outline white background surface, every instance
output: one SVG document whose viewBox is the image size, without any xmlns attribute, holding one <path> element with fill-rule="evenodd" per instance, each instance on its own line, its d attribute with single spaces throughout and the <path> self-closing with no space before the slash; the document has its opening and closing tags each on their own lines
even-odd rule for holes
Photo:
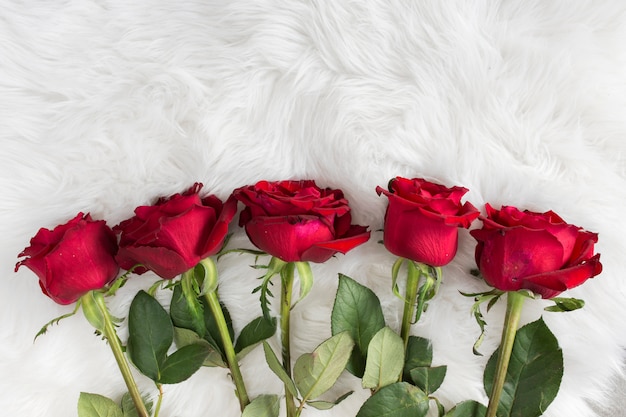
<svg viewBox="0 0 626 417">
<path fill-rule="evenodd" d="M 604 273 L 567 295 L 586 299 L 585 309 L 565 315 L 549 314 L 544 317 L 563 347 L 566 371 L 559 396 L 544 415 L 578 417 L 620 415 L 621 407 L 595 414 L 586 401 L 622 396 L 612 390 L 611 378 L 623 361 L 624 330 L 626 159 L 626 5 L 621 1 L 425 1 L 147 1 L 0 1 L 0 317 L 0 416 L 65 417 L 76 415 L 76 401 L 81 390 L 118 398 L 125 391 L 107 346 L 95 336 L 81 316 L 67 319 L 33 344 L 32 339 L 43 323 L 72 309 L 58 306 L 42 295 L 31 271 L 13 272 L 16 256 L 40 227 L 54 227 L 83 210 L 114 225 L 131 215 L 134 208 L 203 181 L 206 190 L 225 199 L 234 188 L 261 180 L 312 178 L 321 185 L 343 189 L 352 205 L 356 224 L 368 224 L 374 232 L 370 243 L 314 269 L 315 285 L 312 294 L 294 310 L 294 357 L 313 348 L 330 334 L 328 320 L 339 271 L 373 288 L 383 301 L 388 324 L 397 327 L 401 307 L 390 291 L 389 273 L 393 259 L 378 243 L 386 202 L 373 191 L 394 176 L 423 177 L 471 189 L 467 197 L 475 206 L 508 204 L 537 211 L 554 210 L 568 221 L 599 233 Z M 463 230 L 457 259 L 444 268 L 444 283 L 438 298 L 413 332 L 433 340 L 436 364 L 449 365 L 447 379 L 437 395 L 447 407 L 466 398 L 486 401 L 481 383 L 484 360 L 470 353 L 478 330 L 468 312 L 472 302 L 457 293 L 487 289 L 467 276 L 473 266 L 473 239 Z M 167 388 L 161 416 L 238 415 L 227 372 L 205 368 L 186 383 Z M 248 267 L 252 260 L 233 256 L 220 261 L 221 297 L 231 310 L 236 328 L 258 315 L 255 272 Z M 267 369 L 258 349 L 241 363 L 252 395 L 281 392 L 281 384 Z M 335 392 L 357 391 L 332 412 L 306 411 L 304 416 L 352 416 L 367 396 L 353 377 L 345 376 Z M 132 280 L 110 304 L 115 313 L 123 317 L 136 290 L 148 287 L 156 277 L 147 274 Z M 486 317 L 491 324 L 483 349 L 491 353 L 498 341 L 503 308 L 499 305 Z M 546 303 L 538 302 L 525 308 L 523 322 L 537 319 Z M 233 223 L 233 246 L 249 245 L 243 232 Z M 138 375 L 142 389 L 154 394 L 151 383 Z"/>
</svg>

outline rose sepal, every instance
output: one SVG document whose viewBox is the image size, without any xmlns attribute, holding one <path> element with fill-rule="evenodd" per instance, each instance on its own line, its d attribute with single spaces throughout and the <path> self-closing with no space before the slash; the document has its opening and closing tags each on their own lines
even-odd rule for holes
<svg viewBox="0 0 626 417">
<path fill-rule="evenodd" d="M 473 354 L 479 356 L 483 356 L 478 350 L 484 340 L 486 323 L 481 308 L 482 304 L 487 303 L 486 311 L 489 312 L 502 295 L 510 293 L 493 288 L 495 289 L 489 291 L 476 293 L 467 293 L 459 291 L 460 294 L 466 297 L 474 297 L 474 303 L 471 308 L 471 313 L 474 317 L 480 329 L 480 334 L 473 346 Z M 520 290 L 515 292 L 524 297 L 531 299 L 537 299 L 541 296 L 535 295 L 532 291 L 526 290 Z"/>
<path fill-rule="evenodd" d="M 59 316 L 48 322 L 43 326 L 35 336 L 33 340 L 33 342 L 40 336 L 45 334 L 48 330 L 48 328 L 52 325 L 58 324 L 62 319 L 68 318 L 76 314 L 78 311 L 80 307 L 80 299 L 76 302 L 75 307 L 72 312 Z"/>
<path fill-rule="evenodd" d="M 313 284 L 313 276 L 311 268 L 309 262 L 295 262 L 295 264 L 298 274 L 300 285 L 299 297 L 293 304 L 291 308 L 293 308 L 308 295 L 312 288 Z"/>
<path fill-rule="evenodd" d="M 568 312 L 577 310 L 583 308 L 585 304 L 584 300 L 575 298 L 559 297 L 555 297 L 548 300 L 555 304 L 544 308 L 545 311 L 552 312 Z"/>
<path fill-rule="evenodd" d="M 262 284 L 253 289 L 252 293 L 260 292 L 260 301 L 263 317 L 268 320 L 271 320 L 271 316 L 269 307 L 271 304 L 269 298 L 274 296 L 269 287 L 271 284 L 272 286 L 271 279 L 276 275 L 281 274 L 281 272 L 287 263 L 276 257 L 272 257 L 267 266 L 254 266 L 257 268 L 263 268 L 267 269 L 266 274 L 258 278 L 262 280 Z"/>
<path fill-rule="evenodd" d="M 94 291 L 90 291 L 84 295 L 80 298 L 79 303 L 82 308 L 83 313 L 88 322 L 100 333 L 104 333 L 105 321 L 105 313 L 103 312 L 98 304 L 97 299 L 98 298 L 102 297 L 102 294 L 97 293 Z"/>
</svg>

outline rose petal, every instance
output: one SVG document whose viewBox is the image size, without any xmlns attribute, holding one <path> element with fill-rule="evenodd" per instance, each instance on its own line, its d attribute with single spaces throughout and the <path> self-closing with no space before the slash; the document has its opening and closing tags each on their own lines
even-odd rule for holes
<svg viewBox="0 0 626 417">
<path fill-rule="evenodd" d="M 322 263 L 329 259 L 338 252 L 343 253 L 344 254 L 358 246 L 368 241 L 370 237 L 370 232 L 363 226 L 353 225 L 345 235 L 345 237 L 326 242 L 321 242 L 313 244 L 310 248 L 304 251 L 302 255 L 302 260 L 311 262 Z"/>
<path fill-rule="evenodd" d="M 443 266 L 450 262 L 456 255 L 458 235 L 457 227 L 446 225 L 444 221 L 431 213 L 426 212 L 419 209 L 415 210 L 411 207 L 411 203 L 407 204 L 405 199 L 390 199 L 385 218 L 384 239 L 385 248 L 397 256 L 434 266 Z"/>
<path fill-rule="evenodd" d="M 481 242 L 480 249 L 477 245 L 478 266 L 485 280 L 492 286 L 503 291 L 514 291 L 522 288 L 524 277 L 560 269 L 562 265 L 563 251 L 562 247 L 558 240 L 547 231 L 540 230 L 536 231 L 518 227 L 493 231 L 483 230 L 475 230 L 470 232 L 472 236 Z"/>
<path fill-rule="evenodd" d="M 190 209 L 173 217 L 162 217 L 160 226 L 153 240 L 146 245 L 151 247 L 161 246 L 177 252 L 182 258 L 195 259 L 201 257 L 203 248 L 216 220 L 216 213 L 211 207 L 195 206 Z M 137 246 L 142 246 L 142 242 L 137 242 Z"/>
<path fill-rule="evenodd" d="M 201 261 L 200 257 L 183 259 L 179 254 L 172 250 L 164 247 L 152 247 L 142 246 L 140 247 L 130 247 L 120 248 L 116 259 L 122 268 L 127 269 L 135 265 L 139 258 L 146 269 L 150 270 L 163 279 L 172 279 L 193 267 Z"/>
<path fill-rule="evenodd" d="M 588 261 L 572 267 L 526 277 L 524 281 L 523 287 L 530 290 L 546 299 L 552 298 L 558 295 L 565 290 L 579 286 L 587 280 L 601 273 L 602 266 L 599 260 L 600 255 L 598 254 Z"/>
<path fill-rule="evenodd" d="M 316 243 L 333 240 L 332 231 L 318 218 L 313 216 L 285 216 L 283 217 L 255 217 L 246 224 L 246 232 L 254 245 L 273 256 L 277 257 L 286 262 L 302 261 L 302 253 Z"/>
<path fill-rule="evenodd" d="M 58 303 L 63 304 L 69 304 L 74 302 L 87 291 L 101 288 L 114 279 L 117 275 L 119 268 L 113 257 L 117 249 L 115 236 L 105 225 L 103 221 L 95 222 L 89 222 L 83 221 L 66 232 L 56 247 L 45 256 L 45 273 L 43 278 L 40 274 L 40 283 L 46 289 L 45 293 Z"/>
<path fill-rule="evenodd" d="M 231 195 L 223 205 L 219 212 L 219 216 L 212 229 L 201 252 L 201 258 L 205 258 L 212 255 L 216 254 L 221 248 L 228 232 L 229 223 L 230 223 L 236 214 L 237 210 L 237 200 Z"/>
</svg>

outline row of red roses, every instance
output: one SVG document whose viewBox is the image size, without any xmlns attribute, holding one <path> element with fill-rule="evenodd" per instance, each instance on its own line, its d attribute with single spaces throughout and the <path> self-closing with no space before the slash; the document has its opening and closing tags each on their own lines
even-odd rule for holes
<svg viewBox="0 0 626 417">
<path fill-rule="evenodd" d="M 80 213 L 72 220 L 51 230 L 41 228 L 21 255 L 27 257 L 16 264 L 16 270 L 23 264 L 36 273 L 44 293 L 59 304 L 71 304 L 90 290 L 102 288 L 116 278 L 120 267 L 140 274 L 150 269 L 163 279 L 171 279 L 194 267 L 201 260 L 217 253 L 225 241 L 229 224 L 237 213 L 237 200 L 246 205 L 238 220 L 253 244 L 265 252 L 286 262 L 307 261 L 324 262 L 338 252 L 344 253 L 369 240 L 370 233 L 365 226 L 352 225 L 350 207 L 341 190 L 319 188 L 313 181 L 262 182 L 239 188 L 224 202 L 213 195 L 200 197 L 202 185 L 197 183 L 184 193 L 160 199 L 153 205 L 137 207 L 133 217 L 110 229 L 105 222 Z M 475 253 L 477 265 L 487 283 L 502 291 L 530 290 L 544 298 L 551 298 L 601 272 L 600 254 L 593 255 L 597 235 L 565 222 L 553 212 L 537 213 L 506 206 L 498 210 L 486 204 L 486 217 L 481 217 L 484 227 L 469 232 L 478 242 Z M 457 250 L 457 227 L 469 228 L 480 212 L 468 202 L 461 204 L 461 198 L 468 190 L 462 187 L 450 188 L 421 179 L 408 179 L 397 177 L 390 181 L 388 190 L 377 187 L 376 191 L 389 197 L 384 227 L 384 244 L 389 251 L 397 256 L 433 266 L 444 266 L 452 260 Z"/>
<path fill-rule="evenodd" d="M 60 304 L 81 303 L 86 317 L 108 340 L 139 415 L 147 417 L 148 413 L 128 366 L 101 293 L 94 291 L 103 288 L 110 293 L 125 281 L 127 273 L 113 285 L 120 268 L 140 274 L 150 270 L 168 281 L 182 274 L 181 284 L 191 313 L 199 318 L 197 296 L 203 295 L 215 318 L 242 411 L 250 404 L 226 321 L 217 296 L 217 272 L 211 257 L 222 249 L 239 200 L 245 205 L 239 219 L 252 243 L 272 258 L 260 289 L 263 314 L 269 320 L 268 281 L 278 273 L 282 278 L 280 322 L 283 357 L 283 378 L 290 379 L 289 316 L 294 267 L 298 268 L 301 284 L 300 300 L 313 283 L 308 262 L 324 262 L 339 252 L 345 253 L 371 238 L 367 227 L 352 224 L 350 208 L 341 190 L 321 189 L 312 181 L 262 182 L 239 188 L 224 202 L 212 195 L 200 197 L 201 184 L 197 183 L 184 193 L 161 199 L 151 206 L 138 206 L 133 217 L 110 229 L 104 221 L 96 221 L 81 213 L 69 222 L 50 230 L 41 228 L 21 255 L 27 257 L 17 263 L 16 268 L 25 265 L 37 274 L 43 292 Z M 474 311 L 486 299 L 492 304 L 504 291 L 508 296 L 501 348 L 486 415 L 493 417 L 501 405 L 499 399 L 507 377 L 507 370 L 524 297 L 534 294 L 546 298 L 551 298 L 601 272 L 602 266 L 594 252 L 597 235 L 565 222 L 553 212 L 538 213 L 507 207 L 496 210 L 487 204 L 482 228 L 470 232 L 478 242 L 475 252 L 477 265 L 485 280 L 497 290 L 477 295 Z M 480 212 L 469 202 L 461 204 L 461 199 L 468 190 L 462 187 L 447 187 L 424 180 L 396 177 L 389 182 L 388 191 L 377 186 L 376 192 L 389 198 L 384 224 L 384 245 L 390 252 L 400 257 L 392 269 L 393 289 L 397 293 L 396 281 L 399 269 L 406 261 L 407 279 L 401 335 L 406 352 L 413 313 L 417 322 L 427 300 L 433 297 L 441 277 L 441 268 L 456 256 L 459 227 L 469 228 Z M 285 380 L 285 397 L 288 417 L 297 417 L 308 402 L 305 395 L 296 409 L 292 382 Z M 151 374 L 161 393 L 159 372 L 149 367 L 143 370 L 141 350 L 134 346 L 134 362 L 142 371 Z M 157 367 L 166 365 L 168 357 L 163 349 Z M 482 330 L 484 325 L 479 310 L 474 312 Z M 196 277 L 196 268 L 204 269 L 204 278 Z M 200 345 L 181 349 L 204 351 Z M 175 381 L 189 376 L 184 371 Z M 140 294 L 135 299 L 151 300 Z M 417 289 L 422 276 L 426 281 Z M 149 357 L 153 348 L 146 346 Z M 198 363 L 187 370 L 197 369 Z"/>
</svg>

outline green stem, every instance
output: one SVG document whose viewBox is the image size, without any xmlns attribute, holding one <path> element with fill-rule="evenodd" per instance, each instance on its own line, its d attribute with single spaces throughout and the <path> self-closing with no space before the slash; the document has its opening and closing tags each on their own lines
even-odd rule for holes
<svg viewBox="0 0 626 417">
<path fill-rule="evenodd" d="M 486 417 L 495 417 L 496 415 L 507 372 L 508 367 L 518 326 L 525 297 L 525 296 L 516 292 L 507 292 L 507 307 L 498 358 L 496 370 L 488 406 Z"/>
<path fill-rule="evenodd" d="M 146 408 L 136 383 L 132 375 L 130 367 L 125 357 L 121 344 L 114 327 L 112 319 L 109 313 L 102 294 L 93 292 L 96 304 L 102 315 L 103 322 L 102 333 L 107 340 L 111 349 L 137 411 L 139 417 L 148 417 L 150 416 Z"/>
<path fill-rule="evenodd" d="M 401 336 L 403 340 L 405 352 L 407 348 L 410 333 L 410 329 L 415 309 L 415 301 L 417 294 L 420 277 L 420 271 L 416 266 L 413 261 L 407 260 L 407 266 L 408 270 L 407 275 L 407 280 L 404 303 L 404 307 L 401 328 Z"/>
<path fill-rule="evenodd" d="M 154 417 L 158 417 L 160 412 L 163 397 L 163 393 L 162 384 L 157 384 L 157 387 L 159 391 L 159 393 L 156 406 L 155 408 Z"/>
<path fill-rule="evenodd" d="M 205 294 L 205 297 L 216 321 L 223 344 L 224 351 L 228 364 L 236 389 L 236 394 L 239 400 L 241 412 L 250 402 L 239 365 L 236 356 L 233 344 L 221 306 L 216 291 L 210 291 Z"/>
<path fill-rule="evenodd" d="M 280 321 L 283 367 L 289 377 L 291 377 L 290 333 L 290 314 L 292 299 L 292 293 L 294 277 L 294 263 L 290 262 L 285 265 L 281 272 L 281 294 Z M 296 417 L 296 408 L 293 396 L 285 386 L 285 396 L 287 417 Z"/>
</svg>

